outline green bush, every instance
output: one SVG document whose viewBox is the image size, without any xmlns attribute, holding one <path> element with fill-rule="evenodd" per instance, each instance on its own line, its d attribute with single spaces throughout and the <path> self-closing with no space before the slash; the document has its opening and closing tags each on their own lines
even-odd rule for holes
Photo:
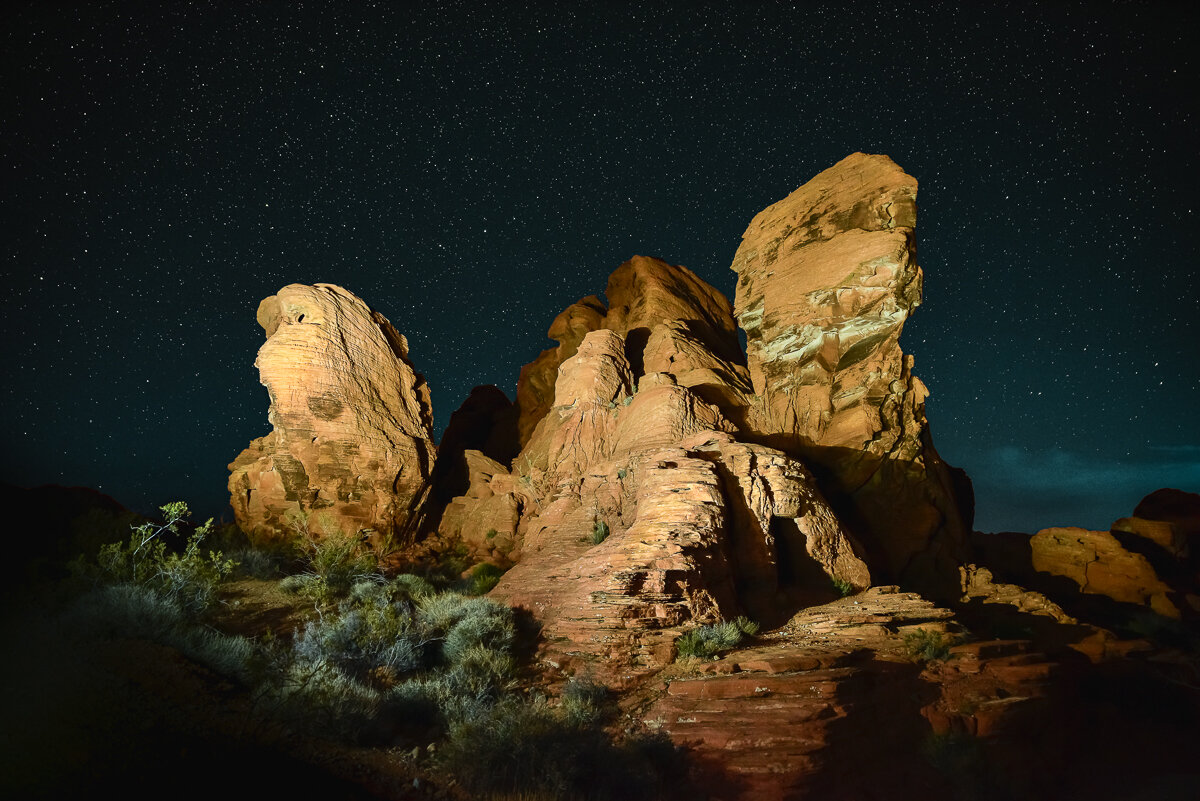
<svg viewBox="0 0 1200 801">
<path fill-rule="evenodd" d="M 80 561 L 75 567 L 85 574 L 90 574 L 104 583 L 127 583 L 149 589 L 166 602 L 174 605 L 188 615 L 197 616 L 208 610 L 215 603 L 218 585 L 234 571 L 236 563 L 217 552 L 202 553 L 201 545 L 212 529 L 213 521 L 209 520 L 189 535 L 182 553 L 171 552 L 165 539 L 169 535 L 177 535 L 191 514 L 185 502 L 173 502 L 160 507 L 164 517 L 162 523 L 148 522 L 134 527 L 128 542 L 109 543 L 100 548 L 95 566 Z"/>
<path fill-rule="evenodd" d="M 485 562 L 477 565 L 472 569 L 469 580 L 468 591 L 471 595 L 484 595 L 497 585 L 505 572 L 502 568 L 490 563 Z"/>
<path fill-rule="evenodd" d="M 744 617 L 739 617 L 736 621 L 721 622 L 692 629 L 676 640 L 676 646 L 679 657 L 693 657 L 706 658 L 736 647 L 747 636 L 752 636 L 758 632 L 758 624 Z"/>
<path fill-rule="evenodd" d="M 590 541 L 593 545 L 597 545 L 606 540 L 610 534 L 608 524 L 601 520 L 596 520 L 590 535 Z"/>
<path fill-rule="evenodd" d="M 845 579 L 835 577 L 832 580 L 833 587 L 840 597 L 847 597 L 855 592 L 855 586 Z"/>
<path fill-rule="evenodd" d="M 949 650 L 952 644 L 951 639 L 942 633 L 924 629 L 918 629 L 903 636 L 904 649 L 909 658 L 919 662 L 941 661 L 947 659 L 950 654 Z"/>
</svg>

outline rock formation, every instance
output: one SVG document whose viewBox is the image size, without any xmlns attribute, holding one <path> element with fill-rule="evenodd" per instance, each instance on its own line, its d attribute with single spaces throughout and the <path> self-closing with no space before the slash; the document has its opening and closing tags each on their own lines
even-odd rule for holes
<svg viewBox="0 0 1200 801">
<path fill-rule="evenodd" d="M 428 387 L 409 361 L 407 340 L 383 317 L 350 292 L 331 284 L 304 285 L 292 284 L 262 301 L 256 317 L 268 336 L 255 361 L 271 401 L 268 417 L 274 431 L 252 442 L 229 466 L 231 501 L 239 527 L 258 538 L 286 537 L 302 516 L 314 533 L 323 534 L 335 530 L 400 542 L 411 539 L 421 522 L 436 450 L 430 440 L 431 410 Z"/>
<path fill-rule="evenodd" d="M 839 511 L 863 541 L 874 567 L 883 577 L 906 580 L 945 594 L 962 558 L 971 516 L 961 479 L 941 461 L 933 447 L 923 410 L 928 390 L 912 372 L 913 357 L 903 353 L 898 343 L 904 322 L 921 300 L 922 273 L 915 261 L 916 181 L 887 158 L 855 153 L 757 215 L 746 230 L 731 267 L 738 275 L 734 312 L 747 336 L 748 367 L 755 395 L 746 426 L 760 441 L 801 456 L 812 466 Z"/>
<path fill-rule="evenodd" d="M 737 426 L 726 413 L 744 409 L 749 386 L 737 356 L 733 321 L 728 301 L 689 271 L 652 258 L 637 257 L 618 268 L 609 282 L 610 310 L 596 319 L 558 369 L 552 399 L 514 463 L 515 482 L 504 481 L 509 498 L 501 502 L 493 496 L 456 498 L 440 531 L 478 544 L 478 535 L 460 521 L 478 519 L 500 503 L 520 509 L 514 566 L 493 593 L 532 610 L 558 645 L 559 658 L 603 658 L 610 669 L 631 675 L 669 663 L 681 626 L 748 614 L 768 620 L 800 605 L 801 598 L 828 595 L 835 577 L 852 586 L 867 586 L 871 576 L 852 539 L 829 508 L 803 464 L 774 448 L 735 441 Z M 471 486 L 495 485 L 495 467 L 476 460 Z M 592 532 L 606 532 L 604 541 L 592 542 Z"/>
</svg>

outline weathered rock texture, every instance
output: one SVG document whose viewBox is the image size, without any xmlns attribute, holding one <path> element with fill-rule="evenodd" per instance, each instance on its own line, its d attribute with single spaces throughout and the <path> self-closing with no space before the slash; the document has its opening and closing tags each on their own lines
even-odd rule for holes
<svg viewBox="0 0 1200 801">
<path fill-rule="evenodd" d="M 745 611 L 763 620 L 797 607 L 804 596 L 827 597 L 835 577 L 855 587 L 870 584 L 869 570 L 802 463 L 773 448 L 735 441 L 738 428 L 725 412 L 745 408 L 746 372 L 740 364 L 729 302 L 689 271 L 654 259 L 637 257 L 618 268 L 609 282 L 610 309 L 573 346 L 574 352 L 557 368 L 553 398 L 514 463 L 515 478 L 503 503 L 520 510 L 515 549 L 508 554 L 517 563 L 493 593 L 532 610 L 542 621 L 556 659 L 601 660 L 615 682 L 667 664 L 673 657 L 673 643 L 685 626 L 731 618 Z M 501 501 L 468 495 L 455 500 L 440 533 L 478 544 L 478 534 L 460 520 L 483 518 Z M 495 469 L 482 467 L 472 469 L 472 487 L 495 484 Z"/>
<path fill-rule="evenodd" d="M 347 290 L 328 284 L 306 285 L 292 284 L 260 303 L 257 318 L 268 336 L 255 362 L 271 400 L 268 416 L 274 431 L 252 442 L 229 467 L 231 501 L 239 526 L 256 537 L 283 537 L 294 530 L 296 515 L 307 515 L 309 528 L 319 534 L 335 529 L 354 534 L 370 532 L 377 537 L 402 542 L 411 538 L 420 525 L 436 451 L 430 439 L 431 411 L 428 387 L 409 361 L 407 342 L 384 317 Z"/>
<path fill-rule="evenodd" d="M 922 272 L 915 261 L 916 181 L 886 157 L 857 154 L 848 157 L 756 216 L 746 231 L 731 268 L 738 273 L 735 312 L 746 333 L 749 371 L 756 397 L 747 415 L 747 428 L 763 442 L 804 457 L 818 473 L 836 507 L 864 542 L 874 568 L 883 576 L 952 591 L 970 523 L 970 512 L 958 477 L 941 461 L 932 445 L 923 407 L 928 391 L 912 372 L 913 357 L 903 354 L 898 341 L 906 318 L 921 301 Z"/>
<path fill-rule="evenodd" d="M 951 612 L 893 587 L 878 587 L 854 597 L 800 612 L 787 625 L 746 648 L 698 667 L 677 669 L 642 705 L 642 720 L 689 748 L 697 764 L 715 767 L 704 783 L 715 799 L 872 798 L 899 793 L 899 798 L 958 798 L 951 780 L 923 752 L 935 734 L 968 735 L 975 746 L 993 750 L 1000 741 L 1026 738 L 1057 754 L 1050 726 L 1058 709 L 1045 689 L 1058 667 L 1020 642 L 982 642 L 957 647 L 945 664 L 916 665 L 905 652 L 904 636 L 920 629 L 934 634 L 956 629 Z M 1006 789 L 1013 789 L 1013 777 L 1001 777 Z"/>
<path fill-rule="evenodd" d="M 744 405 L 751 389 L 728 299 L 685 267 L 671 265 L 653 257 L 635 256 L 611 274 L 606 290 L 609 307 L 595 296 L 588 296 L 566 308 L 552 323 L 547 335 L 560 343 L 521 369 L 517 394 L 519 444 L 527 444 L 537 424 L 553 406 L 559 365 L 575 354 L 586 333 L 600 329 L 616 331 L 626 343 L 627 358 L 634 372 L 671 372 L 681 385 L 709 387 L 699 392 L 711 403 L 721 398 L 731 405 Z"/>
</svg>

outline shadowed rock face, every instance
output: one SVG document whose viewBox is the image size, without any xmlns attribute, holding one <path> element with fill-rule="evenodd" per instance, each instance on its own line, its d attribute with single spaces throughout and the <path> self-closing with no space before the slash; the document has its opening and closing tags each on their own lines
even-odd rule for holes
<svg viewBox="0 0 1200 801">
<path fill-rule="evenodd" d="M 922 273 L 915 260 L 914 238 L 916 182 L 886 156 L 851 155 L 756 216 L 747 229 L 731 267 L 738 275 L 734 312 L 747 336 L 748 367 L 755 395 L 744 427 L 761 441 L 803 457 L 818 474 L 836 507 L 860 536 L 882 577 L 911 579 L 930 588 L 939 577 L 949 590 L 970 523 L 955 488 L 956 477 L 934 451 L 923 409 L 928 390 L 912 373 L 913 357 L 903 354 L 898 341 L 906 318 L 921 301 Z"/>
<path fill-rule="evenodd" d="M 274 431 L 252 442 L 229 467 L 231 501 L 239 526 L 260 539 L 289 536 L 296 515 L 309 515 L 309 526 L 318 534 L 337 529 L 351 533 L 371 532 L 380 538 L 410 539 L 420 523 L 435 451 L 430 439 L 431 411 L 428 387 L 409 361 L 407 340 L 383 317 L 350 292 L 330 284 L 305 285 L 293 284 L 261 302 L 257 318 L 268 336 L 255 362 L 272 401 L 268 415 Z"/>
</svg>

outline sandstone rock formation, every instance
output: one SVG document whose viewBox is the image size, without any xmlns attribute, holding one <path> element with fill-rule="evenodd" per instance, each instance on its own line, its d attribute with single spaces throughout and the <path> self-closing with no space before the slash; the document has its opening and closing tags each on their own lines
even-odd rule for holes
<svg viewBox="0 0 1200 801">
<path fill-rule="evenodd" d="M 517 563 L 493 593 L 530 610 L 541 620 L 559 658 L 603 659 L 617 681 L 669 663 L 680 627 L 749 613 L 763 620 L 798 606 L 800 596 L 828 594 L 833 577 L 859 587 L 870 584 L 869 570 L 803 464 L 775 449 L 735 441 L 736 425 L 702 394 L 704 386 L 726 388 L 714 400 L 740 398 L 739 367 L 731 350 L 736 344 L 728 303 L 689 271 L 640 256 L 620 267 L 608 284 L 614 305 L 601 322 L 615 325 L 587 332 L 558 370 L 553 400 L 513 464 L 517 479 L 510 494 L 520 507 Z M 452 535 L 456 520 L 480 516 L 493 500 L 463 497 L 441 534 Z M 593 531 L 608 531 L 607 539 L 595 544 L 590 538 Z"/>
<path fill-rule="evenodd" d="M 1195 538 L 1200 532 L 1200 495 L 1167 489 L 1155 491 L 1140 502 L 1133 516 L 1116 520 L 1109 531 L 1093 531 L 1072 527 L 1043 529 L 1031 537 L 1015 533 L 974 536 L 976 558 L 990 570 L 984 570 L 990 583 L 992 571 L 1009 581 L 1037 591 L 1026 593 L 1032 598 L 1051 597 L 1087 624 L 1119 628 L 1146 611 L 1174 619 L 1194 619 L 1200 612 L 1200 583 L 1194 559 Z M 974 565 L 963 568 L 973 575 L 968 583 L 964 572 L 964 591 L 969 583 L 977 586 L 967 594 L 979 598 L 987 595 L 986 583 L 974 579 Z"/>
<path fill-rule="evenodd" d="M 566 308 L 552 323 L 547 335 L 560 343 L 521 369 L 517 393 L 519 443 L 524 447 L 538 424 L 553 404 L 558 367 L 576 352 L 586 333 L 607 328 L 622 335 L 627 347 L 626 357 L 635 372 L 671 372 L 684 387 L 702 385 L 710 388 L 703 398 L 711 403 L 720 397 L 730 406 L 745 405 L 750 386 L 728 299 L 685 267 L 671 265 L 653 257 L 636 256 L 616 269 L 607 282 L 608 308 L 595 296 L 588 296 Z M 665 368 L 678 362 L 674 370 Z"/>
<path fill-rule="evenodd" d="M 731 268 L 738 273 L 735 312 L 747 336 L 748 365 L 756 399 L 748 413 L 747 428 L 763 442 L 802 456 L 818 473 L 836 507 L 863 540 L 874 568 L 884 577 L 914 581 L 935 590 L 948 591 L 962 557 L 971 514 L 961 479 L 941 461 L 932 445 L 923 407 L 928 391 L 912 372 L 913 357 L 903 353 L 898 342 L 906 318 L 921 301 L 922 270 L 916 265 L 914 240 L 916 181 L 886 157 L 856 153 L 823 172 L 788 196 L 757 215 L 747 228 Z"/>
<path fill-rule="evenodd" d="M 783 628 L 734 653 L 690 671 L 681 669 L 661 682 L 641 706 L 643 720 L 690 750 L 698 764 L 715 766 L 705 780 L 714 797 L 732 799 L 793 798 L 874 798 L 899 792 L 899 797 L 960 797 L 921 752 L 936 735 L 962 734 L 986 748 L 1002 738 L 1046 738 L 1058 711 L 1047 687 L 1060 668 L 1021 642 L 980 642 L 953 647 L 951 659 L 921 667 L 906 654 L 904 636 L 920 630 L 932 633 L 954 631 L 953 613 L 894 587 L 878 587 L 850 598 L 802 611 Z"/>
<path fill-rule="evenodd" d="M 274 431 L 252 442 L 229 466 L 231 501 L 239 527 L 258 538 L 285 537 L 294 528 L 296 515 L 307 516 L 309 527 L 318 535 L 334 529 L 402 542 L 411 539 L 420 526 L 436 449 L 430 440 L 431 410 L 428 387 L 409 361 L 407 342 L 388 321 L 347 290 L 330 284 L 292 285 L 261 301 L 256 318 L 268 336 L 255 362 L 271 400 L 268 416 Z"/>
</svg>

